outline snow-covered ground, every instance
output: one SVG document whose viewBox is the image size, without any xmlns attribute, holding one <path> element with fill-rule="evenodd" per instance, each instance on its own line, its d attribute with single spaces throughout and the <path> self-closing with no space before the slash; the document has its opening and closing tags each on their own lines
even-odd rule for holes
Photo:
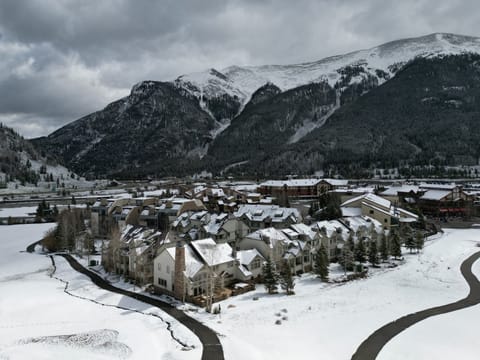
<svg viewBox="0 0 480 360">
<path fill-rule="evenodd" d="M 382 350 L 377 358 L 379 360 L 387 360 L 402 359 L 406 360 L 421 359 L 451 359 L 474 360 L 479 359 L 478 348 L 478 321 L 475 321 L 480 318 L 480 304 L 472 307 L 430 318 L 416 324 L 403 332 L 390 341 Z M 475 275 L 480 278 L 480 262 L 477 261 L 472 268 Z"/>
<path fill-rule="evenodd" d="M 0 209 L 0 217 L 5 217 L 9 216 L 16 217 L 25 217 L 30 215 L 31 214 L 35 214 L 37 209 L 37 206 L 27 206 L 25 207 L 1 208 Z"/>
<path fill-rule="evenodd" d="M 64 292 L 66 283 L 49 276 L 53 269 L 50 258 L 37 253 L 31 254 L 20 252 L 29 244 L 38 240 L 53 224 L 36 224 L 32 225 L 0 226 L 0 359 L 109 359 L 148 359 L 153 357 L 161 359 L 200 359 L 202 348 L 197 338 L 188 330 L 172 320 L 172 328 L 174 336 L 187 345 L 195 347 L 186 351 L 180 343 L 173 339 L 165 321 L 170 321 L 171 319 L 160 311 L 126 297 L 110 293 L 93 286 L 87 278 L 71 269 L 62 258 L 56 257 L 57 269 L 54 276 L 68 282 L 67 290 L 72 296 Z M 126 309 L 135 309 L 145 313 L 155 313 L 162 318 L 131 311 Z M 85 300 L 78 297 L 88 298 L 94 301 Z"/>
<path fill-rule="evenodd" d="M 253 292 L 231 298 L 220 303 L 221 315 L 211 315 L 201 311 L 195 316 L 220 333 L 226 359 L 304 359 L 319 357 L 325 360 L 349 359 L 363 340 L 381 326 L 406 314 L 457 300 L 468 294 L 468 287 L 459 270 L 460 264 L 471 254 L 480 250 L 476 245 L 480 242 L 480 229 L 446 230 L 445 234 L 427 242 L 423 254 L 406 254 L 406 264 L 363 280 L 359 280 L 343 285 L 324 285 L 311 275 L 306 275 L 297 280 L 294 296 L 278 295 L 267 295 L 261 285 Z M 425 359 L 478 358 L 476 343 L 473 339 L 474 334 L 467 335 L 459 329 L 460 324 L 473 331 L 477 325 L 476 317 L 480 312 L 480 306 L 430 320 L 416 326 L 387 346 L 381 359 Z M 449 354 L 462 355 L 450 357 L 439 348 L 436 356 L 431 356 L 432 345 L 444 341 L 440 347 L 463 347 L 460 354 L 451 349 Z M 451 322 L 459 326 L 449 330 L 444 327 Z M 274 324 L 280 319 L 281 325 Z M 418 347 L 420 356 L 415 351 Z M 476 264 L 477 272 L 480 267 Z"/>
<path fill-rule="evenodd" d="M 295 296 L 267 295 L 261 285 L 255 291 L 222 301 L 220 315 L 211 315 L 202 311 L 189 313 L 219 332 L 227 360 L 246 359 L 306 359 L 318 356 L 326 360 L 349 359 L 360 343 L 379 327 L 406 314 L 457 300 L 467 295 L 468 287 L 459 270 L 461 262 L 479 249 L 480 229 L 446 230 L 445 234 L 427 242 L 423 254 L 406 254 L 406 264 L 380 272 L 366 279 L 343 284 L 323 284 L 311 274 L 296 279 Z M 88 279 L 72 270 L 62 258 L 56 257 L 57 268 L 54 276 L 68 282 L 67 290 L 72 296 L 64 292 L 66 283 L 49 276 L 52 269 L 50 259 L 40 254 L 19 253 L 49 228 L 51 224 L 0 226 L 0 359 L 27 359 L 35 352 L 35 358 L 43 359 L 60 357 L 72 359 L 151 358 L 152 354 L 165 359 L 200 359 L 201 345 L 193 334 L 163 313 L 144 304 L 119 295 L 108 293 L 91 284 Z M 428 319 L 406 330 L 386 345 L 378 359 L 449 359 L 453 358 L 476 359 L 476 320 L 480 314 L 480 305 L 471 308 Z M 165 322 L 171 322 L 173 334 L 180 342 L 173 340 Z M 135 309 L 147 313 L 154 313 L 162 318 L 147 315 L 124 309 Z M 183 351 L 181 343 L 194 346 L 193 350 Z M 480 275 L 480 262 L 474 265 L 474 272 Z"/>
</svg>

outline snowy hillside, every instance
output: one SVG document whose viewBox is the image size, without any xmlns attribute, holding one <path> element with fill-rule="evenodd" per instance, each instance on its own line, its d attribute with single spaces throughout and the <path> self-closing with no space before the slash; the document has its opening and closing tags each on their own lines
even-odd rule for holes
<svg viewBox="0 0 480 360">
<path fill-rule="evenodd" d="M 292 65 L 231 66 L 219 71 L 213 69 L 203 72 L 179 76 L 176 81 L 177 85 L 186 89 L 196 96 L 219 97 L 225 94 L 238 97 L 244 105 L 249 100 L 254 91 L 268 82 L 273 83 L 284 91 L 290 89 L 313 82 L 327 81 L 332 86 L 338 83 L 342 78 L 342 72 L 348 67 L 361 67 L 365 72 L 351 78 L 350 83 L 359 81 L 367 75 L 375 76 L 380 84 L 394 75 L 402 65 L 416 57 L 429 57 L 467 53 L 469 52 L 480 53 L 480 38 L 451 34 L 439 33 L 420 37 L 400 40 L 387 43 L 370 49 L 357 51 L 342 55 L 330 57 L 318 61 Z"/>
</svg>

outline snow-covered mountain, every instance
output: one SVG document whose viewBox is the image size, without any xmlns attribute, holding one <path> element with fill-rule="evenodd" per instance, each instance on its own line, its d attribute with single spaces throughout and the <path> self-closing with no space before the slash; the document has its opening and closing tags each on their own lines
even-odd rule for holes
<svg viewBox="0 0 480 360">
<path fill-rule="evenodd" d="M 327 81 L 332 87 L 341 81 L 345 69 L 351 67 L 364 69 L 362 73 L 351 78 L 349 83 L 359 82 L 368 75 L 378 78 L 379 85 L 389 79 L 407 62 L 417 57 L 430 57 L 468 53 L 480 53 L 480 38 L 446 33 L 436 33 L 426 36 L 393 41 L 370 49 L 357 51 L 343 55 L 333 56 L 317 61 L 291 65 L 235 66 L 231 66 L 221 70 L 210 69 L 204 72 L 182 75 L 175 80 L 176 84 L 186 89 L 196 96 L 219 97 L 226 95 L 238 97 L 244 105 L 257 89 L 269 82 L 275 84 L 283 91 L 314 82 L 320 82 Z"/>
<path fill-rule="evenodd" d="M 44 151 L 38 151 L 33 145 L 18 134 L 12 129 L 0 124 L 0 193 L 9 193 L 38 192 L 57 189 L 59 184 L 64 186 L 69 189 L 75 187 L 87 187 L 93 185 L 58 163 Z"/>
<path fill-rule="evenodd" d="M 345 170 L 352 161 L 356 166 L 368 167 L 381 161 L 385 166 L 400 166 L 409 163 L 428 164 L 434 156 L 440 164 L 469 164 L 480 157 L 475 144 L 480 141 L 476 134 L 478 126 L 472 119 L 478 119 L 480 79 L 475 77 L 479 70 L 480 38 L 450 34 L 440 33 L 421 37 L 394 41 L 369 49 L 295 65 L 233 66 L 218 71 L 214 69 L 182 76 L 170 82 L 144 81 L 134 86 L 129 96 L 111 103 L 103 109 L 69 124 L 46 137 L 33 141 L 39 147 L 63 160 L 66 165 L 80 173 L 97 177 L 101 175 L 136 176 L 186 175 L 204 170 L 216 172 L 226 169 L 253 174 L 303 173 L 318 170 L 338 162 Z M 465 141 L 454 150 L 445 148 L 453 128 L 466 134 Z M 453 126 L 450 120 L 464 123 L 463 127 Z"/>
</svg>

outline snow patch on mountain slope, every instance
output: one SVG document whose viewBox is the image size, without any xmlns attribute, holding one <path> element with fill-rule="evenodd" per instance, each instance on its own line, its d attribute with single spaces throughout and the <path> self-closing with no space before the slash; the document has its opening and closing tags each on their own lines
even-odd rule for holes
<svg viewBox="0 0 480 360">
<path fill-rule="evenodd" d="M 335 104 L 326 114 L 316 121 L 310 120 L 304 121 L 302 126 L 297 129 L 294 135 L 292 135 L 288 141 L 289 144 L 296 143 L 302 138 L 315 129 L 320 127 L 324 125 L 327 120 L 331 117 L 336 110 L 340 108 L 340 97 L 341 93 L 337 89 L 336 96 L 336 100 Z"/>
<path fill-rule="evenodd" d="M 480 53 L 480 38 L 450 34 L 439 33 L 416 38 L 405 39 L 391 42 L 369 49 L 352 52 L 344 55 L 329 57 L 318 61 L 291 65 L 235 66 L 231 66 L 219 71 L 213 69 L 203 72 L 180 76 L 176 81 L 177 85 L 183 87 L 197 96 L 202 93 L 208 96 L 221 96 L 225 94 L 238 97 L 243 104 L 249 100 L 253 92 L 266 83 L 270 82 L 278 86 L 283 91 L 313 82 L 327 81 L 333 87 L 341 77 L 338 71 L 348 66 L 362 66 L 366 72 L 378 78 L 380 84 L 386 80 L 377 74 L 376 70 L 380 70 L 391 76 L 404 64 L 416 57 L 431 57 L 466 53 L 471 52 Z M 360 81 L 361 78 L 354 77 L 351 82 Z"/>
</svg>

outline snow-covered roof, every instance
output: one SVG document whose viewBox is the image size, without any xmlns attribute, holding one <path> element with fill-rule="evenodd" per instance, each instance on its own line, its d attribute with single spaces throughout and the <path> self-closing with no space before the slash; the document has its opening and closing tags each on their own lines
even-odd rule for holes
<svg viewBox="0 0 480 360">
<path fill-rule="evenodd" d="M 261 183 L 260 186 L 271 187 L 282 187 L 285 185 L 288 187 L 296 187 L 315 186 L 321 182 L 321 180 L 319 179 L 292 179 L 290 180 L 271 180 Z"/>
<path fill-rule="evenodd" d="M 204 264 L 201 260 L 189 246 L 185 246 L 185 274 L 190 278 L 194 277 L 202 268 Z M 174 260 L 176 251 L 175 247 L 170 247 L 165 250 L 170 254 L 170 255 Z"/>
<path fill-rule="evenodd" d="M 261 229 L 247 235 L 247 238 L 259 241 L 265 241 L 272 249 L 276 244 L 278 242 L 282 242 L 288 244 L 292 242 L 283 232 L 272 227 L 268 227 L 270 228 Z"/>
<path fill-rule="evenodd" d="M 370 217 L 366 216 L 355 216 L 351 217 L 345 218 L 345 221 L 349 223 L 348 224 L 351 229 L 356 232 L 357 231 L 361 228 L 363 227 L 369 229 L 374 228 L 377 233 L 379 234 L 383 231 L 383 227 L 381 223 L 378 221 Z"/>
<path fill-rule="evenodd" d="M 344 224 L 337 220 L 324 220 L 315 223 L 311 225 L 311 229 L 314 231 L 318 232 L 319 231 L 324 227 L 326 231 L 326 235 L 329 237 L 333 235 L 333 233 L 340 231 L 342 234 L 342 236 L 345 240 L 348 235 L 349 230 Z"/>
<path fill-rule="evenodd" d="M 427 183 L 420 183 L 420 188 L 424 189 L 428 189 L 447 190 L 452 190 L 456 188 L 458 186 L 454 183 L 447 184 Z"/>
<path fill-rule="evenodd" d="M 372 193 L 369 193 L 364 196 L 364 199 L 376 204 L 380 206 L 388 209 L 391 205 L 391 203 L 390 201 L 386 199 L 376 195 Z"/>
<path fill-rule="evenodd" d="M 210 266 L 226 263 L 235 260 L 232 256 L 232 248 L 226 243 L 217 244 L 213 239 L 209 238 L 193 241 L 190 244 L 198 253 L 202 258 L 203 261 Z"/>
<path fill-rule="evenodd" d="M 291 229 L 287 228 L 288 229 L 283 229 L 281 230 L 284 234 L 288 236 L 288 238 L 293 239 L 291 240 L 298 238 L 299 235 L 300 234 L 295 231 Z"/>
<path fill-rule="evenodd" d="M 357 196 L 349 199 L 345 201 L 341 204 L 341 207 L 347 207 L 352 204 L 362 199 L 363 199 L 366 194 L 362 194 L 362 195 Z"/>
<path fill-rule="evenodd" d="M 420 187 L 416 185 L 395 185 L 388 187 L 386 190 L 381 193 L 381 195 L 386 196 L 397 196 L 399 192 L 402 193 L 407 193 L 412 192 L 417 193 L 420 189 Z"/>
<path fill-rule="evenodd" d="M 422 195 L 420 199 L 427 200 L 440 200 L 449 195 L 452 192 L 449 190 L 428 190 Z"/>
<path fill-rule="evenodd" d="M 225 197 L 225 194 L 222 188 L 209 188 L 207 192 L 211 194 L 212 196 L 221 197 Z"/>
<path fill-rule="evenodd" d="M 238 218 L 245 215 L 252 221 L 262 221 L 267 218 L 271 218 L 272 222 L 281 222 L 285 221 L 288 217 L 293 216 L 296 221 L 299 221 L 301 218 L 299 211 L 295 208 L 284 208 L 277 205 L 269 205 L 249 204 L 239 206 L 238 210 L 233 215 Z"/>
<path fill-rule="evenodd" d="M 343 217 L 360 216 L 362 213 L 362 209 L 359 207 L 341 207 L 342 214 L 342 218 Z"/>
<path fill-rule="evenodd" d="M 258 256 L 262 259 L 264 259 L 263 256 L 259 253 L 257 249 L 252 249 L 248 250 L 243 250 L 237 251 L 237 258 L 240 262 L 240 264 L 244 265 L 248 265 L 253 261 L 256 256 Z"/>
<path fill-rule="evenodd" d="M 372 193 L 368 193 L 353 198 L 348 200 L 341 204 L 341 207 L 349 207 L 349 205 L 353 204 L 358 201 L 362 199 L 362 204 L 366 202 L 372 203 L 378 206 L 386 208 L 390 208 L 391 204 L 391 202 L 390 201 Z"/>
<path fill-rule="evenodd" d="M 121 241 L 129 247 L 130 251 L 135 251 L 135 255 L 140 255 L 152 245 L 157 238 L 161 236 L 162 233 L 153 229 L 139 226 L 127 225 L 123 230 L 121 234 Z"/>
<path fill-rule="evenodd" d="M 225 222 L 228 218 L 228 214 L 224 213 L 219 213 L 221 214 L 211 214 L 210 219 L 210 221 L 203 226 L 203 227 L 207 234 L 216 235 L 219 231 Z"/>
<path fill-rule="evenodd" d="M 310 239 L 314 239 L 316 235 L 316 232 L 315 232 L 307 225 L 303 223 L 299 223 L 297 224 L 293 224 L 289 227 L 291 228 L 298 233 L 303 235 L 309 238 Z"/>
<path fill-rule="evenodd" d="M 328 179 L 321 179 L 325 182 L 333 186 L 347 186 L 348 184 L 348 180 L 340 179 L 330 179 L 326 178 Z"/>
</svg>

